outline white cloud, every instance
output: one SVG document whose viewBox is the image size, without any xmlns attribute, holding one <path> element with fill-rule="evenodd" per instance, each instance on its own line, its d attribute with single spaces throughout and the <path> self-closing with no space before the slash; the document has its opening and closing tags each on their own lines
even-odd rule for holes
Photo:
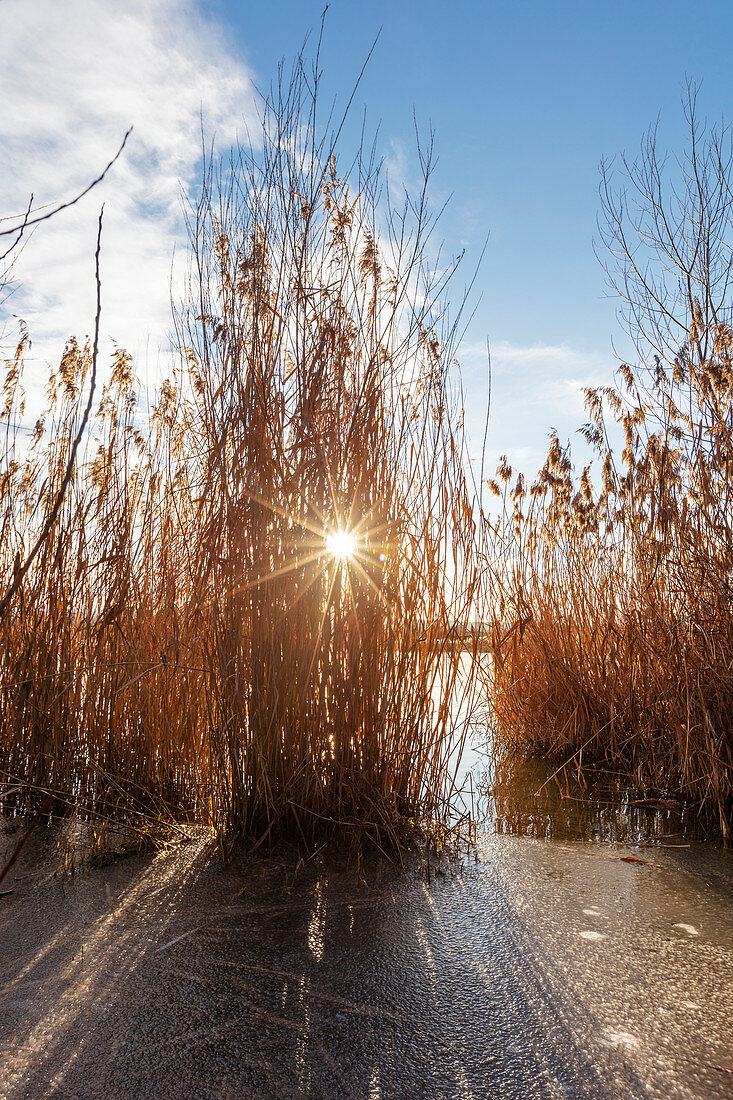
<svg viewBox="0 0 733 1100">
<path fill-rule="evenodd" d="M 587 386 L 607 385 L 613 382 L 613 356 L 594 351 L 587 352 L 568 345 L 536 344 L 522 346 L 503 341 L 491 343 L 492 390 L 491 395 L 491 415 L 487 444 L 486 469 L 492 472 L 499 454 L 507 454 L 512 465 L 531 475 L 541 464 L 546 453 L 548 432 L 555 427 L 562 442 L 572 439 L 574 453 L 580 458 L 587 453 L 576 431 L 588 418 L 585 411 L 583 390 Z M 477 451 L 483 434 L 487 365 L 486 344 L 466 343 L 458 350 L 467 391 L 477 395 L 484 389 L 484 405 L 477 401 L 468 410 L 467 421 L 472 453 Z"/>
<path fill-rule="evenodd" d="M 45 362 L 56 363 L 68 335 L 85 336 L 92 328 L 95 309 L 94 250 L 99 206 L 105 204 L 101 274 L 103 297 L 103 354 L 111 350 L 113 339 L 144 359 L 166 346 L 170 323 L 169 288 L 174 247 L 185 252 L 186 241 L 179 190 L 195 184 L 201 147 L 201 116 L 209 140 L 215 131 L 219 145 L 228 145 L 252 118 L 254 100 L 250 78 L 241 61 L 231 54 L 217 26 L 203 19 L 191 0 L 0 0 L 0 215 L 21 213 L 33 191 L 36 207 L 71 197 L 95 177 L 114 154 L 128 126 L 135 126 L 126 149 L 106 180 L 75 207 L 38 226 L 16 261 L 13 277 L 17 289 L 3 303 L 0 325 L 4 346 L 10 344 L 15 316 L 27 320 L 33 341 L 35 383 L 45 380 Z"/>
<path fill-rule="evenodd" d="M 416 184 L 415 173 L 405 143 L 397 139 L 391 139 L 383 156 L 383 163 L 391 200 L 398 206 L 404 201 L 405 193 L 414 193 Z M 421 184 L 422 180 L 416 181 Z"/>
</svg>

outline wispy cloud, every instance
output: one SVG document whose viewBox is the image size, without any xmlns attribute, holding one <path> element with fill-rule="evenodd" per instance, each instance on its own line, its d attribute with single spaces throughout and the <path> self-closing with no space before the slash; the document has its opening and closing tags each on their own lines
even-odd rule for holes
<svg viewBox="0 0 733 1100">
<path fill-rule="evenodd" d="M 405 194 L 413 193 L 422 180 L 417 178 L 415 168 L 408 153 L 407 147 L 403 141 L 393 138 L 389 142 L 383 156 L 383 163 L 391 200 L 398 205 L 404 201 Z"/>
<path fill-rule="evenodd" d="M 613 356 L 595 351 L 585 351 L 571 346 L 537 343 L 530 345 L 514 345 L 503 340 L 491 344 L 492 387 L 490 423 L 487 444 L 486 469 L 492 469 L 498 456 L 505 453 L 513 463 L 530 474 L 543 462 L 549 430 L 555 428 L 563 441 L 574 436 L 578 428 L 587 418 L 584 407 L 584 387 L 611 383 L 613 379 Z M 487 352 L 485 344 L 465 343 L 459 352 L 466 387 L 477 399 L 469 407 L 467 421 L 472 451 L 476 452 L 482 439 L 485 408 L 478 399 L 481 387 L 486 395 L 488 372 Z M 583 450 L 580 440 L 576 446 L 579 453 Z"/>
<path fill-rule="evenodd" d="M 126 150 L 105 181 L 74 208 L 38 227 L 17 259 L 13 273 L 16 290 L 3 303 L 0 325 L 7 346 L 18 316 L 29 322 L 40 381 L 44 361 L 56 361 L 69 334 L 84 337 L 93 325 L 95 293 L 93 271 L 94 245 L 99 204 L 105 203 L 102 267 L 103 293 L 103 352 L 110 352 L 112 339 L 142 356 L 164 347 L 170 326 L 169 289 L 174 248 L 185 251 L 185 234 L 179 192 L 195 183 L 201 148 L 201 119 L 209 140 L 215 132 L 219 144 L 229 144 L 253 114 L 251 77 L 239 59 L 231 54 L 216 25 L 204 19 L 191 0 L 63 0 L 4 0 L 0 6 L 0 102 L 0 216 L 22 212 L 32 191 L 37 206 L 70 197 L 94 178 L 116 150 L 128 126 L 135 126 Z"/>
</svg>

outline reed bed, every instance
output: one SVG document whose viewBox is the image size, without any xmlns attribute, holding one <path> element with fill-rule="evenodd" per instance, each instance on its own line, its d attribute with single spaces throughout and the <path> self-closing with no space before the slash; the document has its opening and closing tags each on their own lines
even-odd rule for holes
<svg viewBox="0 0 733 1100">
<path fill-rule="evenodd" d="M 730 132 L 701 133 L 691 94 L 687 103 L 692 139 L 677 188 L 669 194 L 652 133 L 638 162 L 625 168 L 640 202 L 634 211 L 626 193 L 605 192 L 607 241 L 623 262 L 614 271 L 640 352 L 640 366 L 621 368 L 619 386 L 585 391 L 590 421 L 582 428 L 595 462 L 576 476 L 570 453 L 553 434 L 544 466 L 531 486 L 503 460 L 491 485 L 499 500 L 498 516 L 490 523 L 492 555 L 488 562 L 491 656 L 481 667 L 497 733 L 506 744 L 570 760 L 576 766 L 599 760 L 630 773 L 639 786 L 681 794 L 715 815 L 726 835 L 733 810 L 733 335 L 730 325 Z"/>
<path fill-rule="evenodd" d="M 142 405 L 130 356 L 119 350 L 64 492 L 64 478 L 87 398 L 95 347 L 70 340 L 48 386 L 48 409 L 26 445 L 7 427 L 0 480 L 0 596 L 14 589 L 0 620 L 0 766 L 7 779 L 91 812 L 186 817 L 211 825 L 226 842 L 239 836 L 255 847 L 281 837 L 311 840 L 325 831 L 396 842 L 407 830 L 445 819 L 456 751 L 450 716 L 456 694 L 472 691 L 472 676 L 454 639 L 465 635 L 479 583 L 472 494 L 465 479 L 459 405 L 449 377 L 456 329 L 442 305 L 446 267 L 428 264 L 426 249 L 433 228 L 426 191 L 396 207 L 389 204 L 378 165 L 359 151 L 340 174 L 339 127 L 323 128 L 317 111 L 318 77 L 301 59 L 262 104 L 261 126 L 254 139 L 220 162 L 206 156 L 201 193 L 188 209 L 193 258 L 187 292 L 175 307 L 178 363 L 149 409 Z M 5 374 L 3 420 L 22 421 L 25 336 Z M 28 551 L 48 525 L 38 554 L 24 573 Z M 422 149 L 426 180 L 430 173 L 430 150 Z"/>
</svg>

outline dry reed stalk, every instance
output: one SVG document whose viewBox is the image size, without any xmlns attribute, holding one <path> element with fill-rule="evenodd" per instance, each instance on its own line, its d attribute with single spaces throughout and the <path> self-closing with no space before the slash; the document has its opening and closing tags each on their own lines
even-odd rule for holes
<svg viewBox="0 0 733 1100">
<path fill-rule="evenodd" d="M 636 214 L 605 186 L 610 246 L 626 260 L 617 284 L 627 301 L 637 343 L 649 366 L 621 369 L 623 387 L 585 391 L 590 420 L 582 430 L 596 457 L 602 483 L 596 492 L 588 469 L 574 478 L 570 458 L 553 435 L 545 465 L 529 492 L 504 461 L 492 485 L 501 500 L 500 517 L 491 524 L 492 554 L 491 582 L 492 656 L 482 669 L 499 736 L 510 743 L 583 761 L 602 758 L 633 772 L 638 782 L 682 793 L 717 813 L 723 834 L 729 829 L 733 800 L 733 341 L 728 293 L 731 272 L 731 144 L 728 130 L 705 135 L 696 121 L 692 91 L 687 103 L 692 138 L 683 185 L 668 198 L 652 135 L 645 144 L 641 161 L 626 168 L 643 201 Z M 610 445 L 609 412 L 625 442 L 620 457 Z M 664 283 L 670 263 L 678 270 L 679 282 Z M 638 241 L 650 250 L 642 264 Z"/>
<path fill-rule="evenodd" d="M 472 670 L 459 685 L 460 649 L 452 639 L 465 635 L 479 585 L 472 496 L 465 479 L 458 413 L 448 385 L 455 329 L 440 310 L 445 278 L 430 271 L 425 250 L 432 227 L 426 192 L 380 219 L 380 171 L 359 154 L 350 171 L 355 190 L 339 175 L 336 138 L 319 137 L 318 73 L 307 74 L 301 56 L 288 83 L 282 79 L 264 107 L 257 142 L 218 165 L 207 159 L 201 196 L 189 211 L 193 256 L 189 294 L 176 313 L 181 356 L 175 376 L 163 385 L 147 424 L 141 424 L 130 358 L 120 351 L 95 414 L 88 446 L 41 547 L 0 622 L 0 765 L 6 773 L 100 813 L 188 814 L 257 845 L 281 835 L 307 839 L 339 830 L 394 842 L 408 827 L 445 819 L 453 743 L 450 711 L 456 691 L 471 691 Z M 71 340 L 49 388 L 49 409 L 22 458 L 8 433 L 0 482 L 0 580 L 4 586 L 46 519 L 80 423 L 82 387 L 93 353 Z M 22 417 L 22 342 L 6 374 L 4 417 L 15 423 Z M 327 540 L 336 532 L 349 532 L 354 552 L 338 557 Z M 423 150 L 427 187 L 431 152 Z"/>
</svg>

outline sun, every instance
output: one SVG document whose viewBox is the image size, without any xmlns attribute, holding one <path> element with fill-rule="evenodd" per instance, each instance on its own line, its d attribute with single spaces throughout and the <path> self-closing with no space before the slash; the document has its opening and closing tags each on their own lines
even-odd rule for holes
<svg viewBox="0 0 733 1100">
<path fill-rule="evenodd" d="M 355 535 L 351 532 L 346 530 L 335 530 L 327 535 L 325 542 L 327 551 L 335 557 L 344 560 L 349 558 L 356 552 L 357 542 Z"/>
</svg>

